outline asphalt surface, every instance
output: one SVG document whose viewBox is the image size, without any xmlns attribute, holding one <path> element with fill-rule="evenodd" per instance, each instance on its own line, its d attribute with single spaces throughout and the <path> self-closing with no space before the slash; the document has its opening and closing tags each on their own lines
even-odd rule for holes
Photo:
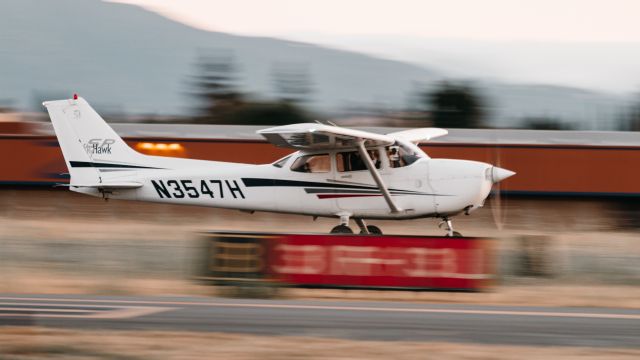
<svg viewBox="0 0 640 360">
<path fill-rule="evenodd" d="M 319 336 L 345 339 L 467 342 L 494 344 L 561 346 L 616 347 L 640 348 L 640 310 L 632 310 L 597 308 L 583 308 L 491 306 L 386 302 L 230 299 L 218 298 L 150 297 L 121 297 L 22 295 L 0 294 L 0 325 L 39 326 L 86 329 L 154 330 L 224 332 L 273 335 Z"/>
</svg>

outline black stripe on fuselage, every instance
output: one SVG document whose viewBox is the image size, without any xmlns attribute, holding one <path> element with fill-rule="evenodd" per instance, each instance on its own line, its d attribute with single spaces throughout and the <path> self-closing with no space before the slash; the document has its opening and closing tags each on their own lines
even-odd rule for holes
<svg viewBox="0 0 640 360">
<path fill-rule="evenodd" d="M 335 183 L 315 182 L 292 180 L 275 179 L 253 178 L 241 178 L 246 187 L 294 187 L 317 188 L 331 189 L 342 190 L 350 189 L 355 190 L 366 190 L 380 192 L 377 186 L 346 184 Z M 389 189 L 390 192 L 395 192 L 407 195 L 423 195 L 446 196 L 450 196 L 448 195 L 430 194 L 416 191 L 396 189 Z M 315 189 L 304 189 L 309 193 L 309 191 L 315 191 Z"/>
<path fill-rule="evenodd" d="M 90 167 L 95 168 L 115 168 L 138 169 L 159 169 L 161 168 L 150 167 L 135 165 L 122 164 L 106 163 L 93 162 L 77 161 L 70 161 L 70 166 L 74 168 L 86 168 Z"/>
<path fill-rule="evenodd" d="M 344 184 L 306 181 L 292 180 L 274 179 L 252 178 L 241 178 L 246 187 L 319 187 L 341 189 L 362 189 L 377 190 L 377 187 L 373 186 L 368 186 Z"/>
</svg>

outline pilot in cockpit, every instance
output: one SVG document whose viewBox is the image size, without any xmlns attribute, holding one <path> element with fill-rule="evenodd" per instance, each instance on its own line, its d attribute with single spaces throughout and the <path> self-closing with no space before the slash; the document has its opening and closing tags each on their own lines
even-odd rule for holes
<svg viewBox="0 0 640 360">
<path fill-rule="evenodd" d="M 388 152 L 389 159 L 391 167 L 393 168 L 397 168 L 402 166 L 400 157 L 399 148 L 398 146 L 390 146 Z"/>
</svg>

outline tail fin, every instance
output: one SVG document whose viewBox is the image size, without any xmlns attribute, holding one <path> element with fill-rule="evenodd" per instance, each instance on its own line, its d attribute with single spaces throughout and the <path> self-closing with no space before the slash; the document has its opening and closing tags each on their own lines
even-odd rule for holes
<svg viewBox="0 0 640 360">
<path fill-rule="evenodd" d="M 85 100 L 74 96 L 74 99 L 43 102 L 43 105 L 47 108 L 68 169 L 71 176 L 71 185 L 78 184 L 93 184 L 102 182 L 99 168 L 122 169 L 135 169 L 139 163 L 143 161 L 145 156 L 131 149 Z"/>
</svg>

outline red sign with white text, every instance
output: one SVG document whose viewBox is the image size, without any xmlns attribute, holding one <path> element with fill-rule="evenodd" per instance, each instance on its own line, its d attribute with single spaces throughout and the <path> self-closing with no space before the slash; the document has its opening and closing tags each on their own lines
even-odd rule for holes
<svg viewBox="0 0 640 360">
<path fill-rule="evenodd" d="M 490 240 L 473 238 L 331 235 L 282 235 L 268 240 L 269 253 L 267 265 L 267 272 L 276 279 L 292 285 L 385 288 L 389 287 L 406 288 L 474 290 L 488 287 L 494 277 L 494 266 Z"/>
</svg>

